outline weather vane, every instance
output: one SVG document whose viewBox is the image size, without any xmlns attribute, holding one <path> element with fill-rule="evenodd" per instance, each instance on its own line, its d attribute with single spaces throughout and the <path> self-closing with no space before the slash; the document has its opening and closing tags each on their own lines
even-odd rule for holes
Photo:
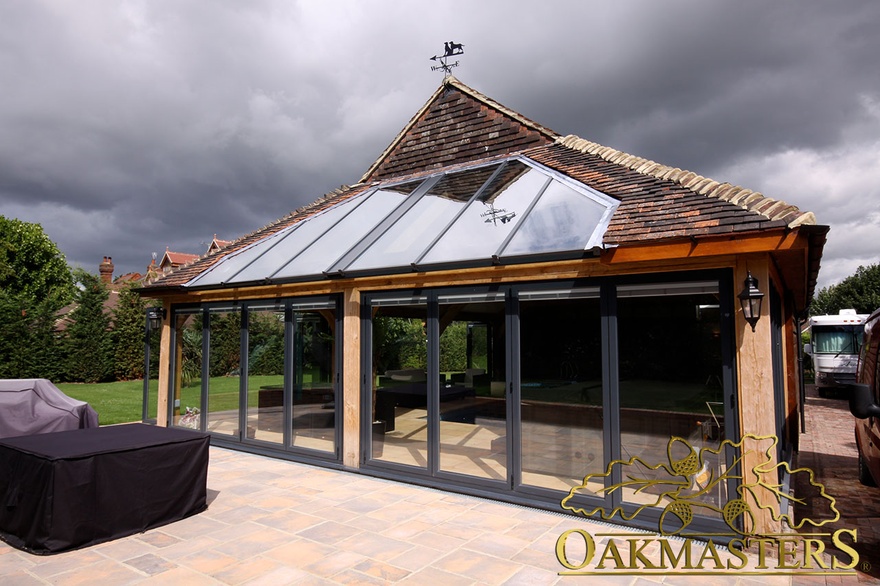
<svg viewBox="0 0 880 586">
<path fill-rule="evenodd" d="M 458 66 L 460 62 L 448 63 L 449 58 L 455 56 L 463 54 L 463 44 L 450 41 L 445 43 L 444 53 L 441 55 L 436 55 L 430 58 L 433 61 L 439 61 L 440 65 L 431 66 L 432 71 L 444 70 L 444 77 L 449 77 L 451 74 L 451 69 Z"/>
<path fill-rule="evenodd" d="M 514 212 L 507 212 L 507 210 L 502 208 L 494 208 L 494 204 L 488 204 L 488 210 L 479 216 L 484 219 L 484 223 L 491 223 L 497 226 L 497 222 L 499 221 L 503 224 L 510 222 L 517 214 Z"/>
</svg>

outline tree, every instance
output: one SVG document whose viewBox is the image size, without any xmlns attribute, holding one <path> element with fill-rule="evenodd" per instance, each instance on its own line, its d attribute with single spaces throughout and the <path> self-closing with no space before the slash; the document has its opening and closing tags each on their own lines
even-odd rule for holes
<svg viewBox="0 0 880 586">
<path fill-rule="evenodd" d="M 144 370 L 145 315 L 147 304 L 143 298 L 130 286 L 126 286 L 119 291 L 118 299 L 112 315 L 114 363 L 114 375 L 117 380 L 129 380 L 143 378 Z"/>
<path fill-rule="evenodd" d="M 219 312 L 211 314 L 209 318 L 210 344 L 209 377 L 232 376 L 240 374 L 241 358 L 241 311 L 234 310 L 227 312 Z"/>
<path fill-rule="evenodd" d="M 440 364 L 439 368 L 441 372 L 458 371 L 463 371 L 468 367 L 467 362 L 467 322 L 463 321 L 455 321 L 448 325 L 441 335 L 439 340 L 440 350 Z"/>
<path fill-rule="evenodd" d="M 63 357 L 55 333 L 55 313 L 72 299 L 74 290 L 73 280 L 64 258 L 57 246 L 43 233 L 42 226 L 0 216 L 0 378 L 38 378 L 59 379 L 63 372 Z"/>
<path fill-rule="evenodd" d="M 810 308 L 810 315 L 821 315 L 836 314 L 842 309 L 853 308 L 859 313 L 869 314 L 880 307 L 880 263 L 865 267 L 860 265 L 854 274 L 844 279 L 838 284 L 821 289 L 812 301 Z"/>
<path fill-rule="evenodd" d="M 22 299 L 22 296 L 10 294 L 0 289 L 0 378 L 46 378 L 52 380 L 60 380 L 64 374 L 62 351 L 59 346 L 55 332 L 55 305 L 47 300 L 39 301 Z"/>
<path fill-rule="evenodd" d="M 104 304 L 109 294 L 99 277 L 78 269 L 75 275 L 81 287 L 77 296 L 77 307 L 70 313 L 71 324 L 66 330 L 65 345 L 67 349 L 67 377 L 70 381 L 94 383 L 111 380 L 113 369 L 113 360 L 110 316 L 104 313 Z"/>
<path fill-rule="evenodd" d="M 74 289 L 72 276 L 65 259 L 55 243 L 48 238 L 40 225 L 0 216 L 0 289 L 10 294 L 20 295 L 24 298 L 40 301 L 50 299 L 59 309 L 69 302 L 73 295 Z"/>
</svg>

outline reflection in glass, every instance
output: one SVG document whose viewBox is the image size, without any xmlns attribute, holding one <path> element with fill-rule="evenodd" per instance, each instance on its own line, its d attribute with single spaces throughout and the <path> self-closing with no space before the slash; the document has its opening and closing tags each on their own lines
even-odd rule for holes
<svg viewBox="0 0 880 586">
<path fill-rule="evenodd" d="M 248 362 L 247 385 L 247 425 L 249 430 L 254 430 L 253 439 L 279 444 L 283 443 L 283 419 L 285 320 L 284 308 L 272 308 L 250 308 L 248 314 L 248 335 L 247 342 Z"/>
<path fill-rule="evenodd" d="M 408 195 L 414 192 L 421 184 L 423 180 L 418 180 L 399 184 L 387 186 L 383 187 L 383 190 L 393 192 L 399 193 L 404 195 Z"/>
<path fill-rule="evenodd" d="M 202 315 L 200 311 L 190 312 L 177 311 L 174 315 L 175 343 L 175 360 L 171 424 L 201 430 L 202 348 Z"/>
<path fill-rule="evenodd" d="M 495 480 L 505 480 L 507 476 L 507 430 L 506 403 L 507 391 L 505 349 L 505 316 L 503 295 L 493 296 L 498 300 L 486 301 L 474 300 L 463 301 L 452 298 L 440 298 L 439 382 L 440 428 L 439 470 Z"/>
<path fill-rule="evenodd" d="M 567 292 L 558 299 L 520 301 L 521 389 L 521 426 L 522 482 L 526 485 L 565 491 L 582 484 L 585 475 L 603 472 L 603 423 L 601 315 L 597 289 Z M 602 490 L 601 480 L 591 490 Z"/>
<path fill-rule="evenodd" d="M 294 311 L 294 351 L 292 405 L 292 424 L 291 443 L 295 446 L 330 452 L 335 451 L 335 402 L 336 374 L 335 359 L 335 312 L 331 309 Z"/>
<path fill-rule="evenodd" d="M 689 485 L 681 494 L 692 498 L 688 511 L 695 516 L 720 518 L 720 514 L 699 503 L 720 507 L 727 502 L 727 482 L 712 483 L 712 489 L 700 494 L 707 482 L 726 473 L 728 462 L 702 449 L 718 448 L 725 435 L 722 378 L 721 324 L 717 283 L 690 289 L 662 284 L 618 289 L 618 309 L 620 400 L 620 432 L 621 458 L 626 459 L 636 456 L 649 463 L 671 463 L 673 468 L 690 457 L 690 446 L 703 456 L 705 467 L 687 478 Z M 646 479 L 681 482 L 681 478 L 670 478 L 662 469 L 652 470 L 635 463 L 627 473 Z M 657 490 L 637 492 L 635 486 L 623 490 L 624 502 L 640 504 L 657 500 Z M 687 442 L 673 442 L 671 455 L 666 451 L 672 437 L 683 438 Z"/>
<path fill-rule="evenodd" d="M 586 248 L 606 209 L 605 205 L 595 201 L 558 182 L 552 182 L 548 187 L 503 252 L 502 256 L 581 250 Z"/>
<path fill-rule="evenodd" d="M 436 183 L 427 193 L 356 260 L 349 266 L 347 270 L 359 270 L 388 267 L 407 266 L 416 261 L 419 256 L 458 213 L 498 167 L 495 165 L 447 175 Z"/>
<path fill-rule="evenodd" d="M 145 422 L 155 424 L 157 420 L 158 392 L 158 378 L 150 378 L 148 382 L 147 403 L 147 410 Z"/>
<path fill-rule="evenodd" d="M 209 370 L 206 430 L 213 433 L 230 436 L 240 439 L 239 408 L 240 387 L 241 315 L 239 310 L 211 310 L 209 314 Z M 248 429 L 248 434 L 251 438 L 254 430 Z"/>
<path fill-rule="evenodd" d="M 518 224 L 532 201 L 547 182 L 547 176 L 532 169 L 522 170 L 511 164 L 511 172 L 506 168 L 478 198 L 470 203 L 464 211 L 419 263 L 427 264 L 484 259 L 490 259 Z M 516 165 L 525 167 L 517 161 Z"/>
<path fill-rule="evenodd" d="M 426 304 L 417 301 L 407 304 L 381 306 L 375 308 L 372 323 L 372 419 L 371 454 L 373 459 L 426 468 L 428 460 L 427 379 Z"/>
</svg>

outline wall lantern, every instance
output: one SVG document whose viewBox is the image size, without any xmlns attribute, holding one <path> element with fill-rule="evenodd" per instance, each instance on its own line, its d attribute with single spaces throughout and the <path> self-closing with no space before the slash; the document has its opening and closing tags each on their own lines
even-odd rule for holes
<svg viewBox="0 0 880 586">
<path fill-rule="evenodd" d="M 160 328 L 163 321 L 166 315 L 166 309 L 162 307 L 149 307 L 147 310 L 147 318 L 150 331 Z"/>
<path fill-rule="evenodd" d="M 756 324 L 760 318 L 762 302 L 764 295 L 758 288 L 758 280 L 748 271 L 747 276 L 744 282 L 744 287 L 742 291 L 738 296 L 745 319 L 751 326 L 753 333 L 755 330 Z"/>
</svg>

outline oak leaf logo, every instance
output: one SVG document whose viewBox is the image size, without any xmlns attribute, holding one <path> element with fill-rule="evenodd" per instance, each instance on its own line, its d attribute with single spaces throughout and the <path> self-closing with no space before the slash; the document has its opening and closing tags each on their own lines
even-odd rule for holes
<svg viewBox="0 0 880 586">
<path fill-rule="evenodd" d="M 588 474 L 581 485 L 572 488 L 561 502 L 562 508 L 589 517 L 599 514 L 604 521 L 617 517 L 630 522 L 647 508 L 662 508 L 659 519 L 659 527 L 661 535 L 678 535 L 693 522 L 695 515 L 711 511 L 720 516 L 735 535 L 754 535 L 755 518 L 751 503 L 756 503 L 758 508 L 769 510 L 774 521 L 782 521 L 795 531 L 808 523 L 816 527 L 837 521 L 840 517 L 834 498 L 826 493 L 823 485 L 815 481 L 815 473 L 809 468 L 792 468 L 785 462 L 773 464 L 778 441 L 777 437 L 746 434 L 737 443 L 725 438 L 715 447 L 694 448 L 686 439 L 671 436 L 667 444 L 667 461 L 651 464 L 636 456 L 629 459 L 611 461 L 603 474 Z M 809 497 L 828 506 L 827 518 L 820 520 L 805 518 L 798 521 L 794 518 L 792 507 L 780 507 L 784 502 L 804 504 L 806 497 L 797 498 L 785 491 L 779 480 L 782 469 L 791 476 L 806 475 L 807 484 L 815 491 Z M 623 491 L 631 491 L 628 496 L 636 507 L 628 513 L 621 504 L 608 511 L 602 506 L 579 505 L 580 496 L 603 498 L 608 495 L 617 496 L 620 503 Z M 726 493 L 725 486 L 730 479 L 736 482 L 736 496 L 723 502 L 717 495 Z M 759 462 L 746 471 L 743 464 L 746 454 L 757 454 Z M 616 468 L 620 468 L 620 482 L 609 482 Z"/>
</svg>

